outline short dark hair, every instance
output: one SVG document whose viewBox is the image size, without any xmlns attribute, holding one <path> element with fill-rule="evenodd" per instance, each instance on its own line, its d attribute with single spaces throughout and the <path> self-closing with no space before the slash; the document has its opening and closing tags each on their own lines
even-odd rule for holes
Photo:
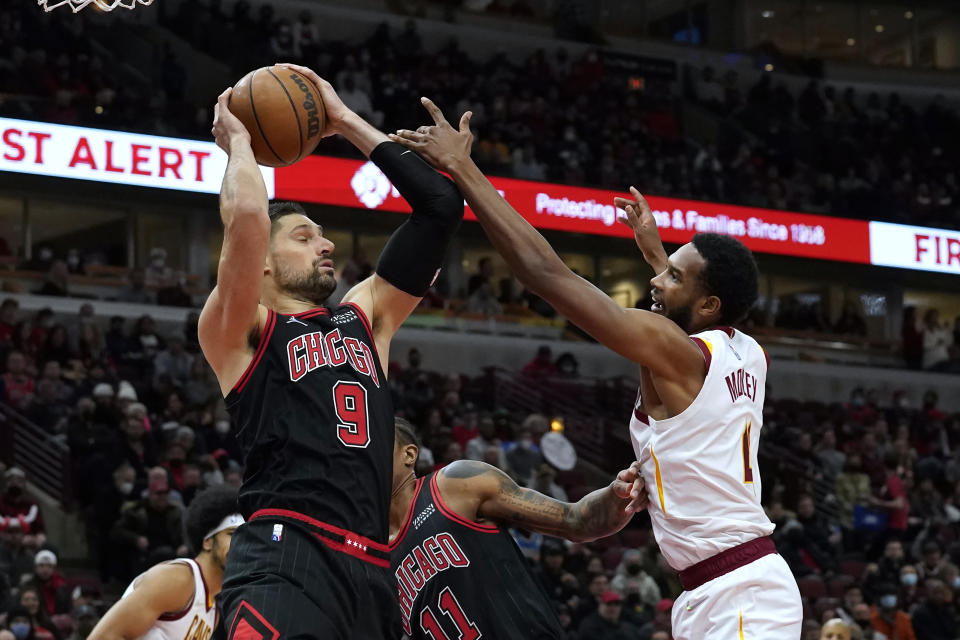
<svg viewBox="0 0 960 640">
<path fill-rule="evenodd" d="M 747 247 L 733 237 L 712 233 L 699 233 L 694 235 L 691 241 L 706 263 L 700 274 L 700 281 L 707 294 L 717 296 L 721 302 L 719 322 L 723 324 L 735 324 L 745 317 L 758 298 L 758 269 L 752 253 Z"/>
<path fill-rule="evenodd" d="M 397 416 L 395 419 L 395 439 L 403 446 L 412 444 L 420 448 L 421 444 L 416 432 L 415 428 L 409 421 L 404 418 Z"/>
<path fill-rule="evenodd" d="M 236 488 L 230 485 L 219 485 L 207 489 L 197 494 L 187 509 L 184 518 L 184 530 L 186 541 L 192 554 L 197 555 L 202 549 L 204 540 L 208 532 L 215 528 L 224 518 L 239 511 L 237 500 L 238 493 Z"/>
<path fill-rule="evenodd" d="M 271 238 L 279 227 L 279 222 L 284 216 L 297 214 L 307 216 L 306 212 L 302 205 L 296 202 L 286 201 L 277 201 L 269 204 L 268 210 L 268 214 L 271 221 Z"/>
</svg>

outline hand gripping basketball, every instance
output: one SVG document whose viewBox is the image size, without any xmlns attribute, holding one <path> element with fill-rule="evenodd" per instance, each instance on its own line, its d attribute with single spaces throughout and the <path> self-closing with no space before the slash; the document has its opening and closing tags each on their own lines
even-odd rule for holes
<svg viewBox="0 0 960 640">
<path fill-rule="evenodd" d="M 217 145 L 229 155 L 233 145 L 238 139 L 249 145 L 251 138 L 249 133 L 240 120 L 231 113 L 228 104 L 233 88 L 229 88 L 220 94 L 214 109 L 214 118 L 212 132 Z"/>
</svg>

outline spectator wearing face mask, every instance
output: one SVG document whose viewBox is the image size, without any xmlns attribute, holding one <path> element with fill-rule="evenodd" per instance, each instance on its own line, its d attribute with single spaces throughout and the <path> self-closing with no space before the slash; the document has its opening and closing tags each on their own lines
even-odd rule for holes
<svg viewBox="0 0 960 640">
<path fill-rule="evenodd" d="M 36 636 L 33 623 L 29 612 L 23 607 L 18 606 L 10 610 L 7 615 L 7 625 L 11 634 L 15 640 L 35 640 Z"/>
<path fill-rule="evenodd" d="M 901 640 L 917 640 L 910 617 L 900 606 L 897 587 L 889 583 L 885 583 L 878 586 L 877 591 L 879 596 L 876 604 L 871 611 L 871 624 L 874 631 L 882 634 L 887 638 Z"/>
<path fill-rule="evenodd" d="M 901 568 L 899 577 L 901 588 L 900 587 L 899 602 L 904 610 L 909 610 L 915 603 L 917 599 L 917 587 L 919 580 L 917 569 L 912 565 L 907 564 Z"/>
<path fill-rule="evenodd" d="M 65 640 L 86 640 L 96 625 L 99 621 L 99 616 L 95 608 L 89 605 L 80 605 L 73 611 L 74 631 Z"/>
<path fill-rule="evenodd" d="M 102 580 L 107 581 L 115 577 L 119 578 L 124 576 L 125 568 L 118 563 L 118 554 L 113 553 L 113 543 L 110 538 L 110 531 L 119 518 L 124 504 L 137 499 L 135 490 L 136 482 L 136 471 L 129 463 L 123 462 L 113 471 L 111 483 L 102 489 L 93 506 L 93 520 L 88 528 L 91 534 L 90 547 L 98 550 L 99 567 Z"/>
<path fill-rule="evenodd" d="M 517 441 L 514 447 L 507 452 L 507 462 L 510 470 L 519 478 L 525 481 L 529 478 L 535 468 L 543 462 L 542 455 L 534 443 L 532 431 L 524 428 L 519 431 Z"/>
<path fill-rule="evenodd" d="M 621 561 L 616 570 L 615 575 L 611 583 L 611 588 L 615 591 L 626 594 L 637 593 L 641 602 L 652 608 L 656 606 L 662 599 L 660 588 L 654 580 L 642 569 L 642 553 L 637 549 L 628 549 L 624 553 Z"/>
</svg>

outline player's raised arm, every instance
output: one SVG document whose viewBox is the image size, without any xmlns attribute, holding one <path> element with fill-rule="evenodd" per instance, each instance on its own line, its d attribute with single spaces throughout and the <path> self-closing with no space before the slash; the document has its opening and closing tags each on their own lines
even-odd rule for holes
<svg viewBox="0 0 960 640">
<path fill-rule="evenodd" d="M 194 579 L 193 572 L 189 565 L 180 562 L 157 565 L 139 578 L 132 593 L 116 603 L 98 623 L 88 637 L 88 640 L 130 640 L 143 636 L 162 615 L 179 613 L 187 608 L 194 599 Z"/>
<path fill-rule="evenodd" d="M 436 105 L 424 97 L 423 102 L 436 124 L 413 131 L 403 130 L 390 138 L 418 152 L 436 167 L 452 176 L 495 247 L 525 286 L 548 302 L 561 314 L 622 356 L 649 367 L 668 379 L 683 379 L 691 371 L 702 371 L 702 355 L 680 327 L 666 318 L 643 311 L 624 309 L 600 290 L 571 271 L 542 236 L 513 209 L 470 159 L 472 136 L 469 127 L 470 111 L 461 118 L 459 132 L 449 125 Z"/>
<path fill-rule="evenodd" d="M 622 471 L 607 487 L 592 492 L 575 503 L 561 502 L 530 489 L 520 487 L 505 473 L 493 466 L 478 461 L 462 460 L 453 463 L 442 469 L 438 477 L 438 483 L 447 503 L 464 516 L 480 521 L 489 521 L 514 525 L 525 529 L 568 539 L 577 542 L 587 542 L 619 532 L 630 520 L 635 512 L 646 507 L 646 495 L 638 465 Z"/>
<path fill-rule="evenodd" d="M 299 72 L 314 83 L 323 99 L 332 128 L 343 136 L 380 168 L 412 208 L 412 215 L 392 235 L 381 254 L 374 275 L 357 285 L 346 294 L 344 301 L 358 304 L 370 317 L 380 353 L 387 354 L 386 345 L 432 284 L 443 262 L 447 247 L 463 217 L 463 198 L 454 183 L 434 170 L 415 153 L 390 140 L 387 136 L 344 106 L 330 84 L 308 68 L 295 65 L 283 65 Z"/>
<path fill-rule="evenodd" d="M 213 131 L 217 143 L 229 156 L 220 194 L 220 211 L 225 230 L 217 277 L 217 283 L 203 307 L 198 326 L 199 341 L 206 358 L 216 373 L 224 395 L 232 388 L 253 356 L 248 346 L 250 336 L 260 325 L 261 308 L 259 302 L 263 270 L 269 244 L 270 226 L 267 191 L 250 145 L 250 136 L 240 121 L 229 111 L 228 102 L 232 90 L 228 89 L 219 96 L 215 111 Z"/>
</svg>

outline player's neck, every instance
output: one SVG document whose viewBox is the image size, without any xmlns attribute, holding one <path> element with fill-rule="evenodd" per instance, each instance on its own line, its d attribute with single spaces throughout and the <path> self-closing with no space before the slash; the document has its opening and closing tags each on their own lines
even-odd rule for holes
<svg viewBox="0 0 960 640">
<path fill-rule="evenodd" d="M 212 599 L 222 590 L 223 570 L 214 559 L 211 553 L 203 552 L 195 558 L 195 559 L 201 570 L 203 578 L 209 591 L 209 595 Z"/>
<path fill-rule="evenodd" d="M 277 313 L 285 315 L 292 315 L 318 308 L 321 304 L 292 297 L 282 292 L 272 291 L 265 287 L 261 297 L 261 304 Z"/>
<path fill-rule="evenodd" d="M 408 517 L 409 511 L 412 507 L 411 501 L 412 501 L 417 485 L 415 476 L 410 475 L 397 493 L 392 496 L 390 509 L 389 532 L 389 540 L 392 542 L 394 538 L 398 535 Z"/>
</svg>

